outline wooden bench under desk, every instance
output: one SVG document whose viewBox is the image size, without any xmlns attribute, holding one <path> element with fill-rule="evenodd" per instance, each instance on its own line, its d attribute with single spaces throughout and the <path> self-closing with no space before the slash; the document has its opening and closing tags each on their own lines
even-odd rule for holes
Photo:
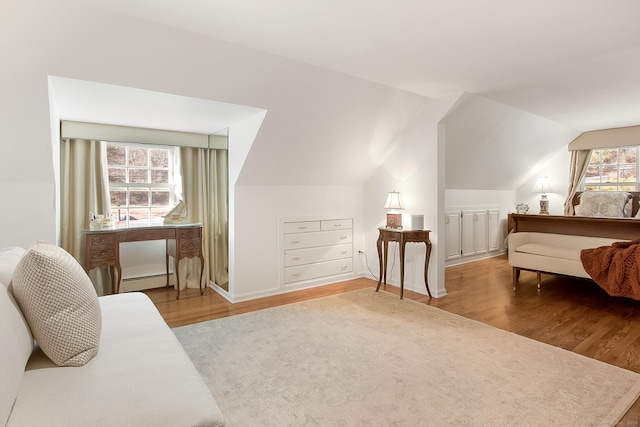
<svg viewBox="0 0 640 427">
<path fill-rule="evenodd" d="M 174 257 L 174 267 L 176 275 L 176 300 L 180 297 L 179 261 L 184 258 L 191 258 L 196 257 L 200 259 L 200 277 L 199 284 L 201 296 L 203 294 L 202 279 L 204 268 L 204 259 L 202 249 L 202 224 L 187 224 L 176 223 L 145 226 L 117 226 L 116 228 L 99 230 L 82 230 L 83 258 L 83 267 L 88 273 L 92 268 L 109 267 L 112 285 L 112 293 L 119 293 L 122 276 L 122 271 L 120 263 L 120 258 L 119 244 L 123 242 L 129 242 L 159 240 L 166 240 L 166 248 L 165 263 L 166 269 L 166 285 L 169 285 L 169 256 Z M 118 271 L 116 281 L 114 269 Z"/>
<path fill-rule="evenodd" d="M 509 214 L 508 219 L 509 232 L 533 232 L 563 234 L 624 239 L 625 240 L 633 240 L 640 239 L 640 219 L 630 218 L 611 218 L 555 215 L 520 214 Z"/>
</svg>

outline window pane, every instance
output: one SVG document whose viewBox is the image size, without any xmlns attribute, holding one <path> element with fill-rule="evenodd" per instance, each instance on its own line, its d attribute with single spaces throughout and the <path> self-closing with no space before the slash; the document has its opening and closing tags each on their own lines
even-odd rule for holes
<svg viewBox="0 0 640 427">
<path fill-rule="evenodd" d="M 131 209 L 129 210 L 130 214 L 130 221 L 149 221 L 149 209 L 144 209 L 139 208 L 135 209 Z"/>
<path fill-rule="evenodd" d="M 592 153 L 591 158 L 589 162 L 590 164 L 594 164 L 596 165 L 600 163 L 600 150 L 593 150 Z"/>
<path fill-rule="evenodd" d="M 129 197 L 129 206 L 149 206 L 149 193 L 148 189 L 138 189 L 134 190 L 130 190 Z"/>
<path fill-rule="evenodd" d="M 593 186 L 585 185 L 584 187 L 584 191 L 599 191 L 599 187 L 597 186 Z"/>
<path fill-rule="evenodd" d="M 120 146 L 107 146 L 107 164 L 110 166 L 126 166 L 126 147 Z"/>
<path fill-rule="evenodd" d="M 150 152 L 151 163 L 151 167 L 162 167 L 167 168 L 169 165 L 169 154 L 168 150 L 152 149 Z"/>
<path fill-rule="evenodd" d="M 585 183 L 599 183 L 600 181 L 600 168 L 597 166 L 589 166 L 585 175 Z"/>
<path fill-rule="evenodd" d="M 618 167 L 616 166 L 603 166 L 602 169 L 602 180 L 603 182 L 612 183 L 618 182 Z"/>
<path fill-rule="evenodd" d="M 143 148 L 129 148 L 129 166 L 136 166 L 140 167 L 144 166 L 148 166 L 148 153 L 149 149 Z"/>
<path fill-rule="evenodd" d="M 151 202 L 152 206 L 164 206 L 168 207 L 170 204 L 170 192 L 167 190 L 154 190 L 151 192 L 152 202 Z"/>
<path fill-rule="evenodd" d="M 601 186 L 600 189 L 600 191 L 617 191 L 617 186 Z"/>
<path fill-rule="evenodd" d="M 618 191 L 637 191 L 636 185 L 623 185 L 618 187 Z"/>
<path fill-rule="evenodd" d="M 122 168 L 108 168 L 109 182 L 112 183 L 125 183 L 126 181 L 126 169 Z"/>
<path fill-rule="evenodd" d="M 170 210 L 169 206 L 164 208 L 151 208 L 151 214 L 153 218 L 160 218 L 167 214 Z"/>
<path fill-rule="evenodd" d="M 149 183 L 148 169 L 129 169 L 129 182 L 132 183 Z"/>
<path fill-rule="evenodd" d="M 151 182 L 154 183 L 169 183 L 169 174 L 168 170 L 151 170 Z"/>
<path fill-rule="evenodd" d="M 618 150 L 616 149 L 609 149 L 605 150 L 602 150 L 602 164 L 606 164 L 608 165 L 612 164 L 616 164 L 618 160 Z"/>
<path fill-rule="evenodd" d="M 619 173 L 620 178 L 620 182 L 636 182 L 637 180 L 636 178 L 637 172 L 635 164 L 631 164 L 633 165 L 621 165 Z"/>
<path fill-rule="evenodd" d="M 121 206 L 126 206 L 126 190 L 122 189 L 111 189 L 110 192 L 111 205 L 116 207 Z"/>
<path fill-rule="evenodd" d="M 632 164 L 636 163 L 637 153 L 637 147 L 625 147 L 620 149 L 620 163 L 623 164 Z"/>
</svg>

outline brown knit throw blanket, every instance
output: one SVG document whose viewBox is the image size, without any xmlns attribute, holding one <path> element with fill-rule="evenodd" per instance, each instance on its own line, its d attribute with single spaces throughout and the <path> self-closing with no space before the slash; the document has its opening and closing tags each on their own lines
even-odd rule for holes
<svg viewBox="0 0 640 427">
<path fill-rule="evenodd" d="M 640 239 L 629 242 L 616 242 L 609 246 L 581 250 L 581 260 L 585 270 L 599 286 L 610 295 L 628 297 L 640 301 Z"/>
</svg>

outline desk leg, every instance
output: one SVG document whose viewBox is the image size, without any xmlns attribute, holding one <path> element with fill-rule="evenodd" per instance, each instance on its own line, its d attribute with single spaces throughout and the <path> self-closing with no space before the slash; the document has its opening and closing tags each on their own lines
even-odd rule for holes
<svg viewBox="0 0 640 427">
<path fill-rule="evenodd" d="M 174 259 L 174 269 L 176 277 L 176 300 L 178 300 L 180 295 L 180 279 L 179 268 L 180 258 L 179 260 L 178 255 L 176 252 L 176 256 Z"/>
<path fill-rule="evenodd" d="M 170 287 L 169 286 L 169 241 L 167 238 L 165 241 L 166 250 L 165 253 L 165 262 L 166 280 L 166 288 Z"/>
<path fill-rule="evenodd" d="M 204 258 L 202 254 L 203 253 L 200 253 L 199 258 L 201 263 L 200 274 L 199 286 L 200 288 L 200 294 L 201 296 L 204 294 L 204 290 L 202 285 L 202 281 L 204 269 Z"/>
<path fill-rule="evenodd" d="M 116 293 L 120 294 L 120 290 L 122 275 L 122 269 L 119 260 L 118 260 L 116 265 L 117 275 L 117 284 Z"/>
<path fill-rule="evenodd" d="M 400 299 L 403 299 L 404 283 L 404 275 L 405 253 L 405 249 L 406 243 L 404 240 L 400 242 Z"/>
<path fill-rule="evenodd" d="M 426 244 L 425 264 L 424 269 L 424 277 L 426 289 L 430 298 L 432 297 L 430 291 L 428 281 L 428 266 L 430 258 L 432 247 L 431 241 L 427 241 Z"/>
<path fill-rule="evenodd" d="M 117 289 L 115 273 L 115 269 L 113 265 L 110 265 L 109 268 L 109 275 L 111 283 L 111 290 L 112 294 L 115 294 Z"/>
<path fill-rule="evenodd" d="M 383 263 L 382 250 L 382 239 L 379 237 L 377 241 L 377 248 L 379 263 L 379 278 L 376 290 L 376 292 L 378 292 L 382 282 Z M 386 273 L 385 275 L 385 283 L 386 281 Z"/>
</svg>

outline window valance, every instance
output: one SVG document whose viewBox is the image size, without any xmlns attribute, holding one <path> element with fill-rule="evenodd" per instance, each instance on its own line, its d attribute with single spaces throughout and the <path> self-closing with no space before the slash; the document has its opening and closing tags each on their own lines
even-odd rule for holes
<svg viewBox="0 0 640 427">
<path fill-rule="evenodd" d="M 640 145 L 640 126 L 632 126 L 627 127 L 607 129 L 584 132 L 571 142 L 568 147 L 569 151 L 584 150 L 588 150 L 600 148 L 604 148 L 628 146 L 635 146 Z"/>
<path fill-rule="evenodd" d="M 164 145 L 201 148 L 224 149 L 228 149 L 228 141 L 227 136 L 221 135 L 210 135 L 186 132 L 144 128 L 115 125 L 91 123 L 72 121 L 61 121 L 61 136 L 64 140 L 68 138 L 117 142 L 144 143 L 158 145 Z"/>
</svg>

